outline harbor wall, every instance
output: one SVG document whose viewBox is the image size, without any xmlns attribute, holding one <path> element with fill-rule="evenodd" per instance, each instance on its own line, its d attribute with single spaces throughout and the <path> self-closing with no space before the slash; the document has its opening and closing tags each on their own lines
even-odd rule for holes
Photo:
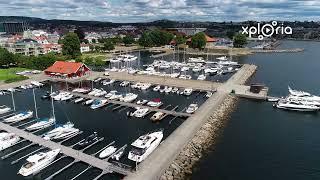
<svg viewBox="0 0 320 180">
<path fill-rule="evenodd" d="M 207 120 L 200 129 L 183 149 L 175 159 L 166 170 L 164 174 L 159 178 L 162 180 L 171 180 L 175 179 L 176 180 L 189 179 L 190 175 L 192 174 L 192 170 L 194 166 L 203 156 L 209 149 L 213 145 L 215 144 L 217 139 L 221 133 L 221 129 L 222 130 L 226 122 L 229 118 L 229 114 L 235 109 L 237 103 L 237 98 L 233 96 L 229 95 L 227 97 L 217 110 L 211 113 L 211 114 Z"/>
</svg>

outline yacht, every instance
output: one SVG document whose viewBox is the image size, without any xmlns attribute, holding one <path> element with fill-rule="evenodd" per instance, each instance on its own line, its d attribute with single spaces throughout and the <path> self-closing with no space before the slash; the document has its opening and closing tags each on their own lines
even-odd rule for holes
<svg viewBox="0 0 320 180">
<path fill-rule="evenodd" d="M 95 109 L 105 106 L 107 104 L 107 100 L 101 100 L 95 99 L 97 100 L 94 100 L 90 107 L 91 109 Z"/>
<path fill-rule="evenodd" d="M 24 111 L 26 112 L 22 112 L 15 115 L 7 118 L 3 120 L 5 121 L 3 122 L 11 123 L 20 121 L 28 119 L 32 117 L 33 117 L 33 111 Z"/>
<path fill-rule="evenodd" d="M 120 98 L 120 101 L 126 102 L 130 102 L 128 103 L 135 101 L 133 100 L 137 99 L 138 95 L 133 93 L 129 93 L 127 94 L 123 97 Z"/>
<path fill-rule="evenodd" d="M 205 80 L 206 78 L 207 77 L 203 74 L 200 74 L 197 79 L 198 80 Z"/>
<path fill-rule="evenodd" d="M 60 93 L 54 96 L 53 99 L 57 101 L 62 101 L 62 99 L 66 99 L 66 97 L 68 97 L 72 94 L 68 92 L 60 92 Z"/>
<path fill-rule="evenodd" d="M 114 101 L 118 100 L 123 97 L 123 95 L 119 93 L 117 93 L 113 94 L 110 98 L 109 96 L 109 100 L 116 100 Z"/>
<path fill-rule="evenodd" d="M 147 108 L 138 108 L 138 109 L 129 115 L 134 116 L 138 118 L 144 117 L 148 112 L 150 110 Z"/>
<path fill-rule="evenodd" d="M 55 122 L 56 121 L 55 118 L 51 117 L 52 118 L 48 118 L 38 121 L 38 122 L 27 127 L 26 130 L 30 131 L 42 129 L 52 126 Z"/>
<path fill-rule="evenodd" d="M 76 128 L 65 128 L 61 133 L 51 138 L 53 139 L 60 140 L 65 139 L 71 137 L 80 133 L 80 130 Z"/>
<path fill-rule="evenodd" d="M 284 99 L 283 99 L 279 101 L 273 106 L 275 106 L 280 109 L 283 109 L 295 111 L 300 111 L 307 112 L 316 111 L 320 110 L 320 107 L 313 105 L 309 105 L 301 103 L 303 102 L 295 101 L 288 101 Z"/>
<path fill-rule="evenodd" d="M 289 101 L 295 101 L 300 102 L 307 105 L 311 105 L 320 106 L 320 101 L 316 101 L 307 99 L 297 96 L 290 95 L 285 98 L 285 99 Z"/>
<path fill-rule="evenodd" d="M 163 104 L 160 99 L 161 98 L 157 98 L 155 99 L 154 99 L 148 102 L 147 105 L 151 107 L 159 107 Z"/>
<path fill-rule="evenodd" d="M 94 88 L 91 92 L 88 93 L 89 96 L 93 96 L 98 93 L 102 91 L 99 89 Z"/>
<path fill-rule="evenodd" d="M 4 105 L 2 106 L 0 106 L 0 114 L 4 114 L 10 112 L 11 110 L 11 108 Z"/>
<path fill-rule="evenodd" d="M 84 141 L 78 143 L 78 146 L 83 147 L 87 146 L 97 141 L 98 141 L 98 136 L 97 132 L 95 132 L 89 136 L 87 138 L 86 137 Z"/>
<path fill-rule="evenodd" d="M 0 151 L 1 151 L 10 147 L 17 143 L 20 139 L 20 137 L 15 135 L 16 134 L 11 133 L 7 133 L 3 132 L 4 133 L 0 133 Z"/>
<path fill-rule="evenodd" d="M 60 98 L 62 99 L 59 100 L 63 101 L 67 101 L 71 99 L 72 97 L 73 99 L 73 95 L 69 93 L 69 94 L 66 95 Z"/>
<path fill-rule="evenodd" d="M 108 147 L 102 151 L 99 155 L 99 158 L 103 159 L 111 155 L 116 152 L 117 148 L 113 146 L 110 146 Z"/>
<path fill-rule="evenodd" d="M 128 159 L 129 159 L 136 162 L 141 162 L 144 160 L 157 148 L 161 141 L 163 137 L 163 131 L 162 129 L 160 130 L 146 134 L 141 136 L 131 144 L 133 147 L 133 149 L 131 149 L 128 155 Z"/>
<path fill-rule="evenodd" d="M 160 90 L 161 86 L 159 85 L 158 85 L 152 89 L 154 90 L 152 91 L 156 91 L 155 92 Z"/>
<path fill-rule="evenodd" d="M 108 80 L 110 81 L 105 81 L 101 84 L 106 85 L 110 85 L 114 83 L 116 81 L 113 79 Z"/>
<path fill-rule="evenodd" d="M 147 100 L 141 99 L 143 100 L 138 100 L 136 104 L 141 105 L 143 105 L 147 103 L 149 101 Z"/>
<path fill-rule="evenodd" d="M 18 174 L 20 174 L 23 176 L 27 176 L 36 174 L 49 165 L 56 157 L 60 152 L 60 149 L 56 149 L 46 152 L 41 152 L 34 155 L 28 157 L 27 159 L 27 163 L 24 164 L 19 171 Z"/>
<path fill-rule="evenodd" d="M 143 83 L 140 88 L 142 90 L 146 90 L 150 88 L 152 84 L 148 83 Z"/>
<path fill-rule="evenodd" d="M 98 97 L 99 97 L 103 96 L 107 94 L 107 91 L 103 90 L 99 91 L 101 92 L 98 92 L 93 96 Z"/>
<path fill-rule="evenodd" d="M 288 88 L 290 95 L 298 97 L 305 100 L 312 101 L 320 101 L 320 96 L 316 96 L 311 94 L 307 92 L 295 90 L 291 89 L 288 85 Z"/>
<path fill-rule="evenodd" d="M 30 83 L 35 86 L 40 87 L 44 85 L 45 84 L 35 81 L 31 81 Z"/>
<path fill-rule="evenodd" d="M 187 113 L 191 114 L 195 112 L 198 108 L 198 105 L 196 104 L 190 104 L 188 108 L 186 110 Z"/>
<path fill-rule="evenodd" d="M 54 129 L 48 132 L 43 135 L 43 138 L 46 140 L 54 139 L 55 137 L 59 136 L 64 133 L 67 132 L 73 131 L 74 129 L 74 124 L 70 122 L 67 122 L 66 124 L 58 126 Z"/>
<path fill-rule="evenodd" d="M 185 90 L 184 88 L 183 94 L 187 96 L 191 95 L 193 91 L 191 88 L 186 88 Z"/>
<path fill-rule="evenodd" d="M 165 89 L 165 93 L 170 93 L 172 91 L 172 87 L 168 87 Z"/>
</svg>

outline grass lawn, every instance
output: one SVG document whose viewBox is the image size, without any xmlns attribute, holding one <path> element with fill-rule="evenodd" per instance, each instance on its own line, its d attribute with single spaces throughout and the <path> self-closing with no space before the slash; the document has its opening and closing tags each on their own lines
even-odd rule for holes
<svg viewBox="0 0 320 180">
<path fill-rule="evenodd" d="M 8 69 L 0 69 L 0 81 L 11 82 L 22 80 L 26 79 L 19 75 L 14 74 L 21 71 L 28 70 L 24 68 L 10 68 Z"/>
<path fill-rule="evenodd" d="M 103 60 L 104 61 L 111 57 L 113 55 L 106 53 L 83 53 L 82 56 L 82 58 L 91 57 L 97 59 Z"/>
</svg>

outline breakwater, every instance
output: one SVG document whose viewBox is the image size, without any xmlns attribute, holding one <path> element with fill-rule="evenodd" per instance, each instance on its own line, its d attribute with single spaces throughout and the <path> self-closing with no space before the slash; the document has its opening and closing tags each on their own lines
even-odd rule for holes
<svg viewBox="0 0 320 180">
<path fill-rule="evenodd" d="M 167 169 L 164 174 L 159 178 L 162 180 L 171 180 L 176 179 L 174 180 L 187 179 L 192 174 L 192 170 L 194 166 L 203 156 L 207 151 L 216 141 L 219 136 L 220 132 L 223 128 L 230 114 L 234 109 L 237 103 L 237 98 L 229 95 L 216 111 L 212 112 L 212 113 L 207 120 L 200 129 L 195 135 L 192 139 L 183 149 L 176 158 Z"/>
</svg>

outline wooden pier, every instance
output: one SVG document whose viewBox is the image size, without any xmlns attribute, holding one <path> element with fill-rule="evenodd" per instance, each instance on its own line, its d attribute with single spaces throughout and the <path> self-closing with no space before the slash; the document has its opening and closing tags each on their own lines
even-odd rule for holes
<svg viewBox="0 0 320 180">
<path fill-rule="evenodd" d="M 118 106 L 113 108 L 113 110 L 117 110 L 118 109 L 127 106 L 125 107 L 130 107 L 134 108 L 138 107 L 143 108 L 148 108 L 151 113 L 153 111 L 158 112 L 162 112 L 166 114 L 175 116 L 184 117 L 188 117 L 192 115 L 190 114 L 181 112 L 177 112 L 173 110 L 166 110 L 164 109 L 147 106 L 142 105 L 138 105 L 134 103 L 123 102 L 121 101 L 107 100 L 106 98 L 100 97 L 89 96 L 89 95 L 79 93 L 69 92 L 76 96 L 93 99 L 106 100 L 110 103 L 120 105 Z"/>
<path fill-rule="evenodd" d="M 43 138 L 14 127 L 11 126 L 4 123 L 0 122 L 0 129 L 4 130 L 8 132 L 13 133 L 17 135 L 22 138 L 32 142 L 29 146 L 38 144 L 38 145 L 51 149 L 61 149 L 61 153 L 65 155 L 75 159 L 76 161 L 80 161 L 88 164 L 92 166 L 107 172 L 116 172 L 120 174 L 127 175 L 131 173 L 132 172 L 127 170 L 129 169 L 124 169 L 106 161 L 99 159 L 91 155 L 86 154 L 80 151 L 78 151 L 69 147 L 64 146 L 58 143 L 51 141 L 44 140 Z"/>
</svg>

